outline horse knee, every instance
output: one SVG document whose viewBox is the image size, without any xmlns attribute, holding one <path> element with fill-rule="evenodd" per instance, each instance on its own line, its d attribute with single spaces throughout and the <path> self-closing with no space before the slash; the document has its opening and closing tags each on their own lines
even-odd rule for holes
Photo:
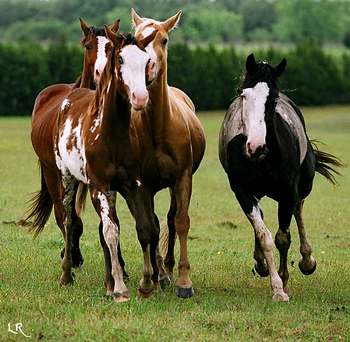
<svg viewBox="0 0 350 342">
<path fill-rule="evenodd" d="M 190 218 L 188 214 L 189 213 L 178 213 L 180 214 L 176 214 L 174 222 L 175 224 L 175 228 L 178 235 L 187 234 L 190 226 Z"/>
<path fill-rule="evenodd" d="M 279 229 L 276 234 L 275 237 L 275 243 L 277 248 L 280 252 L 283 251 L 288 251 L 289 248 L 291 243 L 291 236 L 289 231 L 285 232 L 285 233 L 280 229 Z"/>
</svg>

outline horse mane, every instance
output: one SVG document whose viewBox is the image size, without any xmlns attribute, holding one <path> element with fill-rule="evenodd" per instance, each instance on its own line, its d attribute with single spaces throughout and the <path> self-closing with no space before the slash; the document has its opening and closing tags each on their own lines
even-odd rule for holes
<svg viewBox="0 0 350 342">
<path fill-rule="evenodd" d="M 89 33 L 94 37 L 102 36 L 106 36 L 105 30 L 104 27 L 100 28 L 96 27 L 89 27 Z M 81 40 L 80 45 L 83 46 L 84 46 L 86 42 L 87 38 L 88 37 L 85 37 Z"/>
<path fill-rule="evenodd" d="M 103 100 L 107 91 L 108 86 L 111 80 L 114 70 L 114 56 L 116 52 L 116 49 L 113 45 L 113 47 L 109 54 L 107 62 L 101 76 L 101 79 L 96 89 L 94 98 L 92 102 L 89 107 L 88 111 L 89 115 L 93 115 L 101 109 L 103 104 Z M 122 33 L 124 40 L 123 44 L 120 49 L 127 45 L 137 45 L 137 39 L 130 33 Z"/>
<path fill-rule="evenodd" d="M 162 24 L 162 22 L 154 20 L 155 19 L 146 18 L 142 18 L 143 22 L 138 26 L 136 27 L 134 22 L 132 22 L 132 28 L 133 28 L 138 31 L 135 31 L 135 34 L 140 31 L 142 31 L 145 27 L 150 26 L 156 26 Z"/>
<path fill-rule="evenodd" d="M 264 61 L 258 60 L 256 63 L 256 72 L 252 75 L 250 74 L 248 75 L 245 69 L 240 78 L 240 82 L 236 90 L 240 96 L 244 88 L 250 88 L 254 86 L 259 82 L 266 82 L 269 86 L 270 89 L 276 89 L 278 93 L 279 91 L 277 84 L 277 72 L 274 66 L 271 65 Z"/>
</svg>

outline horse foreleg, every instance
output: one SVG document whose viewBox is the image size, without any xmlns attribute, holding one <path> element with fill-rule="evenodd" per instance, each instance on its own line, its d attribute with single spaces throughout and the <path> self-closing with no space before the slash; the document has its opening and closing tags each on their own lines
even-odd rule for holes
<svg viewBox="0 0 350 342">
<path fill-rule="evenodd" d="M 304 200 L 299 199 L 293 213 L 298 227 L 300 242 L 300 252 L 303 258 L 299 262 L 299 268 L 301 272 L 305 275 L 310 275 L 315 271 L 316 267 L 316 262 L 312 255 L 312 248 L 308 241 L 302 215 Z"/>
<path fill-rule="evenodd" d="M 164 260 L 165 267 L 169 277 L 173 278 L 173 269 L 175 264 L 174 249 L 176 237 L 175 224 L 174 220 L 177 208 L 176 207 L 176 200 L 172 190 L 170 189 L 171 204 L 167 216 L 167 226 L 168 230 L 167 245 L 167 249 L 166 254 Z"/>
<path fill-rule="evenodd" d="M 190 265 L 187 253 L 187 239 L 190 226 L 190 219 L 188 213 L 189 206 L 192 188 L 192 177 L 187 170 L 179 180 L 175 188 L 173 189 L 176 201 L 176 212 L 174 222 L 177 235 L 178 234 L 180 245 L 180 257 L 178 265 L 178 276 L 176 289 L 175 291 L 176 295 L 182 298 L 190 298 L 194 293 L 193 286 L 189 276 Z"/>
<path fill-rule="evenodd" d="M 255 269 L 260 276 L 263 277 L 267 277 L 269 274 L 268 266 L 264 255 L 262 251 L 261 252 L 260 243 L 255 233 L 255 245 L 254 252 L 253 256 L 256 262 L 255 267 Z M 262 220 L 263 220 L 263 211 L 261 206 L 259 202 L 257 204 L 259 208 Z"/>
<path fill-rule="evenodd" d="M 291 299 L 291 294 L 290 289 L 288 283 L 289 276 L 287 260 L 289 248 L 290 248 L 291 240 L 290 230 L 289 230 L 292 214 L 294 204 L 293 199 L 293 194 L 288 194 L 290 195 L 285 196 L 285 199 L 280 201 L 279 204 L 278 210 L 279 228 L 276 234 L 275 239 L 275 243 L 280 255 L 280 266 L 278 272 L 283 282 L 285 294 L 286 292 Z"/>
<path fill-rule="evenodd" d="M 268 269 L 270 276 L 270 282 L 273 293 L 273 300 L 280 301 L 288 301 L 289 299 L 288 295 L 284 292 L 283 287 L 283 283 L 276 269 L 273 257 L 273 251 L 274 243 L 270 232 L 265 225 L 263 221 L 261 208 L 256 198 L 251 198 L 246 195 L 242 192 L 236 190 L 235 192 L 237 200 L 238 200 L 244 212 L 251 223 L 255 231 L 256 243 L 259 244 L 260 249 L 266 260 Z"/>
<path fill-rule="evenodd" d="M 111 194 L 107 191 L 91 190 L 91 196 L 93 204 L 102 221 L 102 231 L 103 239 L 108 249 L 109 253 L 106 253 L 106 248 L 104 248 L 106 268 L 110 264 L 110 274 L 114 281 L 114 287 L 112 288 L 113 281 L 108 280 L 107 270 L 106 271 L 106 278 L 108 281 L 107 288 L 107 295 L 113 295 L 115 302 L 122 302 L 130 299 L 129 292 L 123 280 L 123 273 L 119 262 L 118 255 L 119 232 L 119 228 L 117 224 L 113 219 L 113 214 L 110 206 L 112 202 L 110 196 Z"/>
<path fill-rule="evenodd" d="M 149 220 L 151 213 L 146 214 L 143 195 L 143 188 L 140 181 L 134 181 L 130 186 L 123 189 L 122 193 L 135 220 L 138 237 L 143 253 L 144 263 L 142 271 L 144 277 L 140 280 L 139 285 L 138 292 L 141 297 L 146 298 L 150 296 L 153 292 L 153 290 L 161 290 L 158 281 L 158 275 L 159 273 L 156 260 L 156 249 L 159 239 L 159 231 L 154 225 L 152 230 Z"/>
</svg>

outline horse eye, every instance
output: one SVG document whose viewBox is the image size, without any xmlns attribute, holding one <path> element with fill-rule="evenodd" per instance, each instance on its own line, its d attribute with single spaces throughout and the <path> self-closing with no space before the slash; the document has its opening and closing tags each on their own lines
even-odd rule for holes
<svg viewBox="0 0 350 342">
<path fill-rule="evenodd" d="M 121 66 L 123 63 L 123 59 L 120 55 L 118 58 L 118 62 Z"/>
<path fill-rule="evenodd" d="M 169 39 L 165 38 L 164 39 L 162 43 L 164 46 L 167 44 L 168 40 Z"/>
<path fill-rule="evenodd" d="M 242 97 L 240 98 L 246 99 L 246 97 L 244 93 L 243 92 L 240 96 Z"/>
<path fill-rule="evenodd" d="M 91 50 L 91 47 L 89 45 L 85 45 L 84 48 L 87 50 Z"/>
</svg>

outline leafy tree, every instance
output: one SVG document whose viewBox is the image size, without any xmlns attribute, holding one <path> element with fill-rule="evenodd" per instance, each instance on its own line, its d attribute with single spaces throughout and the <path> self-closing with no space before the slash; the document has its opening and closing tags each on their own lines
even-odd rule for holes
<svg viewBox="0 0 350 342">
<path fill-rule="evenodd" d="M 341 10 L 342 6 L 339 6 L 339 1 L 317 0 L 296 0 L 292 1 L 276 1 L 276 10 L 279 20 L 274 24 L 273 31 L 278 40 L 286 42 L 292 42 L 297 43 L 311 37 L 321 44 L 327 41 L 341 41 L 344 29 L 342 21 L 338 19 L 343 17 Z"/>
</svg>

